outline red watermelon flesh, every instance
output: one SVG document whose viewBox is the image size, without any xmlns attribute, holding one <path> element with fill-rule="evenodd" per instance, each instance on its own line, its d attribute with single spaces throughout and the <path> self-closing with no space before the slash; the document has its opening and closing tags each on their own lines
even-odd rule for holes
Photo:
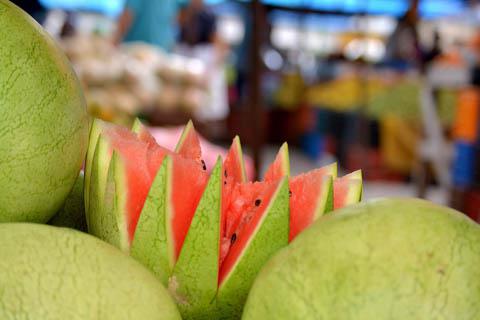
<svg viewBox="0 0 480 320">
<path fill-rule="evenodd" d="M 203 191 L 206 179 L 206 174 L 199 163 L 176 155 L 168 149 L 158 146 L 147 130 L 141 130 L 137 136 L 126 129 L 121 127 L 114 127 L 106 130 L 105 134 L 109 138 L 112 148 L 117 151 L 124 161 L 126 169 L 128 185 L 128 192 L 126 208 L 128 216 L 128 235 L 131 242 L 142 210 L 151 185 L 166 154 L 173 156 L 173 181 L 177 181 L 172 193 L 172 197 L 176 204 L 174 209 L 173 222 L 177 221 L 179 216 L 185 216 L 187 221 L 189 215 L 184 212 L 191 210 L 190 216 L 193 216 L 194 210 L 190 209 L 186 203 L 191 204 L 195 204 L 199 202 L 190 200 L 200 198 L 197 194 Z M 176 234 L 175 244 L 181 247 L 186 231 L 179 230 Z M 187 172 L 188 176 L 188 183 L 184 177 Z M 189 224 L 182 228 L 188 229 Z M 176 250 L 177 256 L 179 251 Z"/>
<path fill-rule="evenodd" d="M 264 176 L 264 181 L 275 181 L 282 178 L 284 176 L 290 176 L 290 169 L 289 158 L 288 147 L 287 143 L 284 143 L 279 150 L 273 163 L 269 167 L 266 172 Z"/>
<path fill-rule="evenodd" d="M 359 202 L 361 200 L 362 186 L 362 174 L 360 169 L 356 171 L 351 173 L 340 178 L 334 179 L 334 210 L 339 209 L 348 205 Z"/>
<path fill-rule="evenodd" d="M 332 178 L 332 165 L 314 170 L 307 173 L 299 175 L 290 179 L 289 184 L 291 194 L 290 201 L 290 233 L 289 238 L 291 242 L 296 236 L 313 222 L 317 217 L 320 203 L 319 200 L 324 199 L 327 195 L 320 196 L 329 190 L 323 190 L 330 185 L 328 185 Z"/>
<path fill-rule="evenodd" d="M 329 184 L 325 179 L 330 179 L 336 176 L 336 165 L 333 164 L 290 178 L 289 183 L 290 192 L 291 196 L 290 201 L 290 241 L 292 240 L 315 220 L 319 205 L 318 200 L 326 196 L 323 189 Z M 290 169 L 289 164 L 288 148 L 287 144 L 283 144 L 278 153 L 274 161 L 269 167 L 264 177 L 264 181 L 274 181 L 280 179 L 284 176 L 289 174 Z"/>
<path fill-rule="evenodd" d="M 225 172 L 224 173 L 225 178 L 231 178 L 231 181 L 235 183 L 245 182 L 247 181 L 245 169 L 243 160 L 243 156 L 240 143 L 240 140 L 238 136 L 236 136 L 233 141 L 228 153 L 225 159 L 223 164 Z"/>
<path fill-rule="evenodd" d="M 221 261 L 221 265 L 219 275 L 219 286 L 232 269 L 247 245 L 249 240 L 254 233 L 257 226 L 260 222 L 276 189 L 277 189 L 279 181 L 273 182 L 261 182 L 237 184 L 233 190 L 230 203 L 228 204 L 227 213 L 228 218 L 226 224 L 225 237 L 229 242 L 227 252 L 223 253 L 224 257 Z"/>
<path fill-rule="evenodd" d="M 185 158 L 201 161 L 202 154 L 201 150 L 200 141 L 197 133 L 193 125 L 192 121 L 189 121 L 185 127 L 180 138 L 178 143 L 175 149 L 175 152 Z"/>
<path fill-rule="evenodd" d="M 168 223 L 170 223 L 173 232 L 174 252 L 174 261 L 177 261 L 181 249 L 196 209 L 207 183 L 208 176 L 205 170 L 199 166 L 197 162 L 190 159 L 186 159 L 181 157 L 175 157 L 172 162 L 173 168 L 171 203 L 173 207 L 172 214 L 169 218 Z"/>
<path fill-rule="evenodd" d="M 230 239 L 226 234 L 227 212 L 232 196 L 232 192 L 237 184 L 246 182 L 246 175 L 243 160 L 243 155 L 239 138 L 235 137 L 223 163 L 223 173 L 222 200 L 221 231 L 221 240 L 220 249 L 221 253 L 219 258 L 221 263 L 225 257 L 230 247 Z"/>
<path fill-rule="evenodd" d="M 243 226 L 252 214 L 260 208 L 254 204 L 258 198 L 261 202 L 262 195 L 266 187 L 266 183 L 260 182 L 250 183 L 236 184 L 231 190 L 230 197 L 225 201 L 224 212 L 225 219 L 222 243 L 222 249 L 220 257 L 220 262 L 222 263 L 228 252 L 232 243 L 236 240 L 237 234 L 242 231 Z"/>
<path fill-rule="evenodd" d="M 114 128 L 116 129 L 107 130 L 106 135 L 109 139 L 112 149 L 117 151 L 124 161 L 127 174 L 127 179 L 129 186 L 128 190 L 127 209 L 129 213 L 128 226 L 128 232 L 130 241 L 132 240 L 135 228 L 150 186 L 153 180 L 153 176 L 147 162 L 149 151 L 148 144 L 140 140 L 128 130 L 123 128 Z"/>
</svg>

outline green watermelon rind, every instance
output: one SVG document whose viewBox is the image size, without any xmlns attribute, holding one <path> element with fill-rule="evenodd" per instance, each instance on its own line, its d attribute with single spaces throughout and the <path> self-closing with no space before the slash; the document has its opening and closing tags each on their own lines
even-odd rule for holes
<svg viewBox="0 0 480 320">
<path fill-rule="evenodd" d="M 279 250 L 288 245 L 289 237 L 289 221 L 290 217 L 289 204 L 289 189 L 288 178 L 284 177 L 278 184 L 277 188 L 255 230 L 231 271 L 224 279 L 219 287 L 217 297 L 217 315 L 221 318 L 235 318 L 240 315 L 244 304 L 251 286 L 256 276 L 262 267 L 269 259 L 274 254 Z"/>
<path fill-rule="evenodd" d="M 144 128 L 144 126 L 140 119 L 136 117 L 131 127 L 131 132 L 135 134 L 139 134 Z"/>
<path fill-rule="evenodd" d="M 345 201 L 342 205 L 342 207 L 358 203 L 362 200 L 363 191 L 363 187 L 362 170 L 357 170 L 353 172 L 344 176 L 339 179 L 346 179 L 348 182 L 348 187 L 347 196 L 345 197 Z"/>
<path fill-rule="evenodd" d="M 89 233 L 98 237 L 102 238 L 102 220 L 101 222 L 102 214 L 101 214 L 104 204 L 105 192 L 111 158 L 111 153 L 110 146 L 106 137 L 100 135 L 97 139 L 96 145 L 93 149 L 93 157 L 91 163 L 90 182 L 88 183 L 89 187 L 85 189 L 84 197 L 89 199 L 88 202 L 88 207 L 86 207 L 86 220 Z"/>
<path fill-rule="evenodd" d="M 288 143 L 286 142 L 284 142 L 281 147 L 279 151 L 279 154 L 281 154 L 282 160 L 282 173 L 288 177 L 289 177 L 291 172 L 290 165 L 289 152 Z"/>
<path fill-rule="evenodd" d="M 220 157 L 216 163 L 196 210 L 184 242 L 177 262 L 174 267 L 173 274 L 169 281 L 169 290 L 177 302 L 181 313 L 184 318 L 197 318 L 203 314 L 208 319 L 217 290 L 218 281 L 220 246 L 221 197 L 222 193 L 222 162 Z"/>
<path fill-rule="evenodd" d="M 243 152 L 240 139 L 238 135 L 234 137 L 233 142 L 234 145 L 236 150 L 237 150 L 237 159 L 236 159 L 240 165 L 241 171 L 241 182 L 243 183 L 247 182 L 247 177 L 244 159 L 243 156 Z"/>
<path fill-rule="evenodd" d="M 98 139 L 102 131 L 103 126 L 103 122 L 95 117 L 91 123 L 89 138 L 89 142 L 85 161 L 84 180 L 84 194 L 85 210 L 88 211 L 89 209 L 89 199 L 90 189 L 92 170 L 93 161 Z"/>
<path fill-rule="evenodd" d="M 336 179 L 338 172 L 338 166 L 336 162 L 329 165 L 322 167 L 322 169 L 326 170 L 326 175 L 323 180 L 322 191 L 318 198 L 317 208 L 315 212 L 314 220 L 318 219 L 319 217 L 332 211 L 333 211 L 334 203 L 333 181 Z"/>
<path fill-rule="evenodd" d="M 314 217 L 314 221 L 323 215 L 333 211 L 334 203 L 333 181 L 333 177 L 330 175 L 328 175 L 323 178 L 322 189 L 321 193 L 318 198 L 318 202 Z"/>
<path fill-rule="evenodd" d="M 107 137 L 100 133 L 98 138 L 92 163 L 91 181 L 89 191 L 89 209 L 86 213 L 88 230 L 89 233 L 115 246 L 124 252 L 128 252 L 129 248 L 125 216 L 119 214 L 118 206 L 119 194 L 127 187 L 121 185 L 116 176 L 125 171 L 125 169 L 119 155 L 114 150 L 113 153 Z"/>
<path fill-rule="evenodd" d="M 167 286 L 169 277 L 171 273 L 171 264 L 169 260 L 166 228 L 167 204 L 168 199 L 166 195 L 167 182 L 172 170 L 172 160 L 170 156 L 166 156 L 163 161 L 161 166 L 156 175 L 148 194 L 141 213 L 135 232 L 130 252 L 132 256 L 154 273 L 163 285 Z"/>
<path fill-rule="evenodd" d="M 185 141 L 188 136 L 194 129 L 193 123 L 190 119 L 187 124 L 184 128 L 180 137 L 175 148 L 175 153 L 181 153 L 181 150 Z"/>
<path fill-rule="evenodd" d="M 128 190 L 128 182 L 126 170 L 126 166 L 119 153 L 114 150 L 112 157 L 109 173 L 107 186 L 114 186 L 113 201 L 113 210 L 110 212 L 104 212 L 105 217 L 111 217 L 107 220 L 111 222 L 111 225 L 104 229 L 104 234 L 115 236 L 109 242 L 127 254 L 130 252 L 130 241 L 128 231 L 128 225 L 127 216 L 128 212 L 127 208 Z"/>
</svg>

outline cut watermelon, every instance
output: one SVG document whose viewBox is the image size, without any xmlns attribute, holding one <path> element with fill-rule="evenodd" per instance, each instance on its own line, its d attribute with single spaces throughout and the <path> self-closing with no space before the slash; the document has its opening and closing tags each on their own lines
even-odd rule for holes
<svg viewBox="0 0 480 320">
<path fill-rule="evenodd" d="M 182 156 L 186 158 L 193 159 L 201 161 L 201 151 L 200 142 L 197 134 L 194 128 L 192 121 L 190 120 L 185 127 L 175 149 L 175 152 Z"/>
<path fill-rule="evenodd" d="M 186 181 L 186 172 L 199 173 L 194 175 L 202 181 L 206 181 L 206 174 L 197 162 L 177 156 L 170 151 L 157 145 L 146 129 L 142 126 L 140 122 L 136 122 L 134 127 L 136 135 L 125 128 L 102 125 L 98 125 L 102 143 L 102 154 L 97 157 L 93 164 L 100 169 L 95 178 L 97 187 L 93 193 L 89 191 L 89 199 L 101 203 L 105 201 L 106 180 L 111 153 L 115 151 L 117 155 L 116 164 L 117 169 L 112 175 L 115 192 L 115 213 L 118 218 L 127 216 L 127 230 L 119 230 L 128 234 L 129 244 L 132 240 L 138 220 L 150 188 L 164 157 L 169 154 L 174 157 L 173 173 L 178 172 L 176 181 Z M 178 233 L 175 247 L 172 251 L 172 256 L 176 257 L 186 232 L 186 230 Z M 192 203 L 191 198 L 187 201 L 179 201 L 173 211 L 182 211 Z M 189 192 L 173 191 L 172 196 L 181 199 L 193 195 Z M 98 236 L 108 232 L 97 229 L 92 225 L 92 233 Z M 116 239 L 124 239 L 124 235 L 116 235 Z M 92 214 L 98 218 L 100 210 Z M 128 248 L 121 240 L 122 249 Z M 193 216 L 194 209 L 189 209 Z M 102 225 L 97 220 L 96 225 Z M 189 179 L 185 186 L 190 184 Z M 174 190 L 183 190 L 178 187 Z M 194 135 L 194 130 L 189 134 Z M 194 193 L 199 194 L 198 189 Z M 93 215 L 88 213 L 88 217 Z"/>
<path fill-rule="evenodd" d="M 273 163 L 269 167 L 266 172 L 264 177 L 264 181 L 274 181 L 280 179 L 284 176 L 290 176 L 290 164 L 289 159 L 288 144 L 284 143 L 279 150 L 275 159 Z"/>
<path fill-rule="evenodd" d="M 131 131 L 138 136 L 140 140 L 147 143 L 150 147 L 151 148 L 158 147 L 158 146 L 155 139 L 150 133 L 147 128 L 138 118 L 136 118 L 132 126 Z"/>
<path fill-rule="evenodd" d="M 219 267 L 221 227 L 222 164 L 219 158 L 214 168 L 203 196 L 197 208 L 178 260 L 173 271 L 173 275 L 169 282 L 169 290 L 178 302 L 183 317 L 190 319 L 199 314 L 207 315 L 213 312 L 211 302 L 215 300 Z"/>
<path fill-rule="evenodd" d="M 239 183 L 246 182 L 247 180 L 244 162 L 243 158 L 243 154 L 240 141 L 240 139 L 237 135 L 233 140 L 232 144 L 226 157 L 224 163 L 224 178 L 228 178 L 233 183 Z"/>
<path fill-rule="evenodd" d="M 290 241 L 294 239 L 297 234 L 314 222 L 317 218 L 333 209 L 333 192 L 332 179 L 335 179 L 337 175 L 337 165 L 335 163 L 305 174 L 290 178 L 289 184 L 290 186 L 290 215 Z M 290 169 L 288 151 L 288 147 L 285 142 L 281 147 L 274 161 L 267 170 L 263 181 L 275 181 L 290 173 Z M 236 220 L 239 218 L 232 214 L 232 219 Z"/>
<path fill-rule="evenodd" d="M 104 127 L 99 126 L 95 151 L 87 164 L 91 173 L 89 192 L 90 218 L 89 228 L 92 233 L 126 251 L 151 270 L 170 291 L 185 318 L 238 318 L 253 280 L 263 264 L 275 253 L 319 217 L 333 208 L 334 180 L 336 176 L 336 163 L 289 179 L 288 147 L 284 144 L 262 182 L 247 182 L 239 138 L 235 138 L 224 162 L 219 159 L 209 178 L 200 160 L 201 153 L 195 131 L 191 124 L 187 125 L 175 153 L 158 146 L 141 122 L 135 122 L 132 131 L 112 126 Z M 342 205 L 355 201 L 353 185 L 359 180 L 358 172 L 336 180 L 335 193 Z"/>
<path fill-rule="evenodd" d="M 254 279 L 261 268 L 273 254 L 288 244 L 289 214 L 289 201 L 288 180 L 285 176 L 281 181 L 263 183 L 264 187 L 262 191 L 253 202 L 255 208 L 246 214 L 231 239 L 232 245 L 221 267 L 219 277 L 219 286 L 217 300 L 217 307 L 220 315 L 231 315 L 240 314 L 244 303 Z"/>
<path fill-rule="evenodd" d="M 339 209 L 349 205 L 357 203 L 361 201 L 362 193 L 362 173 L 360 169 L 356 171 L 351 173 L 340 178 L 334 179 L 334 210 Z"/>
<path fill-rule="evenodd" d="M 239 137 L 237 135 L 233 141 L 225 160 L 223 164 L 223 175 L 222 198 L 222 215 L 221 224 L 222 228 L 221 231 L 222 237 L 221 246 L 220 263 L 223 261 L 230 247 L 230 238 L 226 233 L 226 227 L 228 210 L 228 206 L 231 200 L 232 193 L 237 184 L 244 183 L 247 181 L 242 150 Z"/>
<path fill-rule="evenodd" d="M 290 194 L 291 192 L 290 205 L 291 214 L 290 223 L 290 234 L 289 239 L 291 241 L 302 231 L 322 215 L 333 209 L 333 192 L 332 179 L 336 178 L 337 172 L 337 165 L 335 163 L 312 171 L 308 173 L 297 176 L 290 179 Z"/>
<path fill-rule="evenodd" d="M 168 282 L 168 277 L 172 271 L 178 257 L 203 191 L 207 180 L 207 175 L 203 169 L 199 167 L 197 162 L 174 155 L 167 155 L 153 182 L 142 210 L 133 240 L 131 254 L 148 267 L 157 275 L 165 286 Z"/>
<path fill-rule="evenodd" d="M 91 124 L 89 138 L 89 142 L 85 164 L 84 177 L 85 175 L 84 193 L 84 197 L 85 207 L 85 211 L 88 212 L 89 208 L 89 203 L 90 197 L 88 196 L 90 193 L 90 184 L 92 172 L 92 166 L 94 155 L 98 140 L 98 138 L 106 124 L 102 121 L 98 119 L 94 118 Z"/>
<path fill-rule="evenodd" d="M 104 214 L 104 205 L 105 193 L 111 156 L 113 156 L 107 140 L 104 136 L 98 135 L 96 141 L 96 145 L 88 149 L 93 155 L 90 166 L 87 161 L 86 172 L 89 172 L 90 180 L 87 186 L 84 187 L 84 197 L 90 199 L 86 204 L 86 214 L 87 226 L 90 233 L 112 243 L 117 244 L 116 238 L 112 240 L 110 235 L 106 230 L 110 229 L 103 225 L 110 223 L 111 222 L 103 220 Z"/>
<path fill-rule="evenodd" d="M 172 161 L 171 157 L 167 155 L 164 159 L 162 165 L 157 174 L 153 182 L 142 210 L 136 229 L 131 248 L 131 255 L 152 271 L 164 285 L 167 285 L 169 276 L 172 270 L 173 261 L 169 260 L 168 250 L 169 244 L 167 240 L 166 222 L 167 210 L 171 210 L 168 199 L 167 186 L 171 184 Z"/>
</svg>

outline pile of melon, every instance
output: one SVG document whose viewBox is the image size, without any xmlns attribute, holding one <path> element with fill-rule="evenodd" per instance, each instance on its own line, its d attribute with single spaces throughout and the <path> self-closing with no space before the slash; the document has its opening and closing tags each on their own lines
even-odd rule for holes
<svg viewBox="0 0 480 320">
<path fill-rule="evenodd" d="M 85 171 L 85 204 L 88 228 L 90 233 L 116 246 L 138 260 L 151 270 L 169 290 L 186 318 L 233 318 L 240 314 L 253 280 L 265 262 L 323 214 L 360 200 L 362 187 L 360 170 L 338 179 L 336 163 L 295 177 L 289 177 L 289 163 L 287 144 L 282 145 L 276 158 L 267 171 L 263 181 L 248 182 L 245 175 L 240 138 L 235 138 L 224 161 L 219 158 L 214 168 L 207 168 L 202 158 L 199 140 L 191 122 L 185 128 L 175 150 L 171 151 L 158 145 L 138 119 L 130 130 L 94 119 L 91 131 Z"/>
<path fill-rule="evenodd" d="M 362 194 L 362 179 L 360 170 L 337 179 L 336 164 L 291 177 L 287 145 L 283 145 L 262 181 L 252 182 L 246 180 L 240 138 L 235 138 L 225 159 L 219 159 L 213 168 L 206 168 L 196 132 L 191 123 L 187 124 L 175 151 L 161 147 L 138 120 L 128 129 L 88 118 L 81 88 L 68 61 L 52 40 L 33 19 L 7 0 L 0 0 L 0 319 L 158 320 L 197 319 L 302 319 L 480 319 L 480 227 L 459 212 L 418 199 L 381 199 L 358 204 Z"/>
</svg>

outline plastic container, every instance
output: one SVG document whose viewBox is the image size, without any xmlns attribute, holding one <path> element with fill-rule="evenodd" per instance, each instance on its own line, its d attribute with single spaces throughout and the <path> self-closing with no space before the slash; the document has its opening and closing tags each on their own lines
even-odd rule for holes
<svg viewBox="0 0 480 320">
<path fill-rule="evenodd" d="M 476 148 L 474 144 L 469 142 L 463 141 L 457 141 L 454 145 L 454 158 L 452 172 L 453 177 L 452 178 L 454 186 L 461 187 L 467 187 L 471 186 L 474 182 L 475 166 L 475 160 Z"/>
</svg>

